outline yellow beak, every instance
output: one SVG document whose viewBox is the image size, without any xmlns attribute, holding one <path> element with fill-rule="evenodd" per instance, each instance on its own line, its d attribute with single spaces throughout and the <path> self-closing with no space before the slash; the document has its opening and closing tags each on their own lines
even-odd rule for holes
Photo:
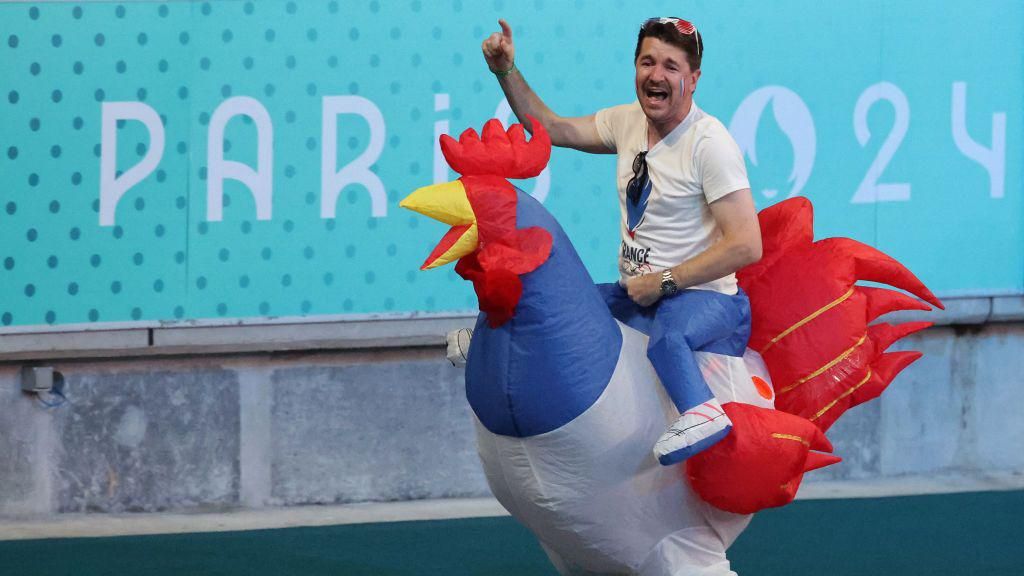
<svg viewBox="0 0 1024 576">
<path fill-rule="evenodd" d="M 477 220 L 466 194 L 462 181 L 456 181 L 424 187 L 416 190 L 400 202 L 400 206 L 414 211 L 449 225 L 453 227 L 444 237 L 420 268 L 424 270 L 444 265 L 457 260 L 474 251 L 478 245 Z"/>
</svg>

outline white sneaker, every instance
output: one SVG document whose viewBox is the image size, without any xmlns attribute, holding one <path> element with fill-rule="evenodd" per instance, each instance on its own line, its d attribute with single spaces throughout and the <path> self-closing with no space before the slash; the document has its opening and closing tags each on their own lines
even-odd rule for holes
<svg viewBox="0 0 1024 576">
<path fill-rule="evenodd" d="M 722 408 L 717 399 L 713 398 L 708 401 L 685 411 L 658 440 L 654 447 L 654 454 L 662 465 L 671 465 L 682 461 L 712 446 L 727 435 L 731 427 L 731 421 Z"/>
<path fill-rule="evenodd" d="M 447 359 L 456 367 L 466 367 L 473 330 L 469 328 L 464 328 L 450 332 L 446 335 L 447 347 Z"/>
</svg>

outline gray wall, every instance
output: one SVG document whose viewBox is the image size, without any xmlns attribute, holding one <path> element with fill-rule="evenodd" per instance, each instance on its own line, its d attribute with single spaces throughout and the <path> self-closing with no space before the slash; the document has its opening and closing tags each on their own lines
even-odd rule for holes
<svg viewBox="0 0 1024 576">
<path fill-rule="evenodd" d="M 4 515 L 44 514 L 54 512 L 142 512 L 189 509 L 477 496 L 487 493 L 473 447 L 471 421 L 464 398 L 461 374 L 444 359 L 441 349 L 408 349 L 399 351 L 321 353 L 283 357 L 267 355 L 54 363 L 65 375 L 68 404 L 48 409 L 20 391 L 16 367 L 0 368 L 0 511 Z"/>
<path fill-rule="evenodd" d="M 52 358 L 44 362 L 65 373 L 68 404 L 50 409 L 20 391 L 19 372 L 24 360 L 0 364 L 0 516 L 21 516 L 71 512 L 140 512 L 483 496 L 488 492 L 477 462 L 462 374 L 444 359 L 443 332 L 452 326 L 469 323 L 464 317 L 423 328 L 420 341 L 409 337 L 416 329 L 400 327 L 406 338 L 393 348 L 372 329 L 368 338 L 327 338 L 302 345 L 267 344 L 233 352 L 230 345 L 194 332 L 203 347 L 182 355 L 81 359 Z M 835 479 L 863 480 L 918 475 L 1024 472 L 1024 322 L 993 323 L 988 316 L 984 322 L 934 327 L 899 344 L 898 348 L 922 350 L 926 356 L 900 375 L 881 400 L 851 411 L 828 433 L 844 463 L 809 475 L 807 482 Z M 978 320 L 954 306 L 949 319 Z"/>
</svg>

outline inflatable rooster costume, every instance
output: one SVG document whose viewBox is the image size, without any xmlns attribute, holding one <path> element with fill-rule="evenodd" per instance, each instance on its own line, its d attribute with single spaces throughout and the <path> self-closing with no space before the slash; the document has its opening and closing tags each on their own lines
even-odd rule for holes
<svg viewBox="0 0 1024 576">
<path fill-rule="evenodd" d="M 562 574 L 732 575 L 725 552 L 757 510 L 786 504 L 794 498 L 804 472 L 838 462 L 824 433 L 845 410 L 878 396 L 897 373 L 921 355 L 915 352 L 883 352 L 895 341 L 930 324 L 868 325 L 878 316 L 899 309 L 931 309 L 926 304 L 896 291 L 854 285 L 861 279 L 897 286 L 940 308 L 942 304 L 903 266 L 876 250 L 850 239 L 813 240 L 811 204 L 803 197 L 785 201 L 760 212 L 764 259 L 738 273 L 739 283 L 750 299 L 751 329 L 748 342 L 740 342 L 741 356 L 713 347 L 691 346 L 700 374 L 734 424 L 729 434 L 678 466 L 662 466 L 651 450 L 665 429 L 680 416 L 648 359 L 648 336 L 612 314 L 563 230 L 543 206 L 505 180 L 537 176 L 550 158 L 550 143 L 539 121 L 530 142 L 520 124 L 505 131 L 497 120 L 489 121 L 480 136 L 468 129 L 458 141 L 442 135 L 441 148 L 459 180 L 416 190 L 401 205 L 453 226 L 423 265 L 425 269 L 457 261 L 456 272 L 473 283 L 481 307 L 466 368 L 467 397 L 475 415 L 479 453 L 490 488 L 504 507 L 534 534 Z"/>
</svg>

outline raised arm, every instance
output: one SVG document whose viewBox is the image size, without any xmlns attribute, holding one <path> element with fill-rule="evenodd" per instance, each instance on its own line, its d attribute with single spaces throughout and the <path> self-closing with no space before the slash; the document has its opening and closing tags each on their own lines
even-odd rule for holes
<svg viewBox="0 0 1024 576">
<path fill-rule="evenodd" d="M 579 117 L 561 117 L 554 113 L 527 84 L 521 72 L 515 65 L 515 51 L 511 26 L 503 19 L 499 19 L 501 32 L 495 32 L 483 41 L 482 48 L 483 54 L 489 68 L 495 74 L 504 93 L 513 111 L 524 127 L 532 133 L 533 128 L 527 115 L 537 118 L 547 130 L 553 145 L 572 148 L 593 153 L 613 153 L 604 144 L 597 130 L 594 115 Z"/>
</svg>

